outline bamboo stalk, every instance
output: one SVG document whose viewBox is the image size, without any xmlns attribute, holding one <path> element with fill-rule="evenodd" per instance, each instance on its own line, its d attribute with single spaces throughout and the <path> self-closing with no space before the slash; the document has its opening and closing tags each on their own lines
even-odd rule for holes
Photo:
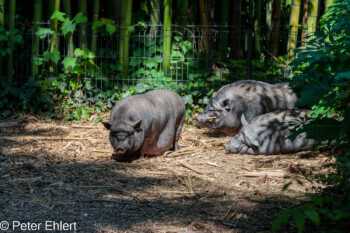
<svg viewBox="0 0 350 233">
<path fill-rule="evenodd" d="M 39 38 L 36 34 L 40 26 L 40 22 L 42 21 L 42 0 L 35 0 L 34 3 L 34 22 L 33 39 L 32 58 L 34 62 L 34 59 L 39 57 L 39 42 L 40 42 Z M 38 75 L 38 66 L 33 63 L 32 70 L 32 74 L 34 77 Z"/>
<path fill-rule="evenodd" d="M 295 55 L 294 51 L 296 48 L 297 43 L 298 27 L 299 18 L 300 12 L 301 0 L 293 0 L 292 3 L 291 7 L 290 20 L 289 24 L 290 28 L 289 32 L 287 49 L 288 57 L 288 62 L 290 62 L 293 60 L 294 60 Z"/>
<path fill-rule="evenodd" d="M 151 30 L 151 34 L 155 34 L 157 31 L 160 24 L 160 0 L 150 0 L 150 14 Z"/>
<path fill-rule="evenodd" d="M 87 27 L 86 23 L 80 23 L 79 26 L 79 47 L 82 49 L 87 47 Z M 84 16 L 87 16 L 87 0 L 79 0 L 78 4 L 78 8 L 79 12 L 82 12 Z"/>
<path fill-rule="evenodd" d="M 8 55 L 8 61 L 7 59 L 8 67 L 8 82 L 11 83 L 13 82 L 13 66 L 14 48 L 14 37 L 13 33 L 10 33 L 9 40 L 10 52 Z M 16 0 L 10 0 L 9 13 L 9 26 L 10 30 L 13 28 L 15 28 L 15 22 L 16 4 Z"/>
<path fill-rule="evenodd" d="M 69 57 L 73 57 L 74 55 L 74 47 L 73 36 L 71 32 L 68 32 L 65 37 L 65 39 L 67 47 L 67 56 Z M 71 6 L 71 1 L 69 0 L 63 0 L 63 4 L 64 10 L 66 14 L 66 15 L 70 20 L 72 19 Z"/>
<path fill-rule="evenodd" d="M 97 22 L 99 18 L 99 2 L 101 1 L 97 0 L 94 0 L 94 6 L 93 10 L 94 8 L 93 15 L 93 23 Z M 92 33 L 91 50 L 92 52 L 96 53 L 97 41 L 97 29 L 94 29 Z"/>
<path fill-rule="evenodd" d="M 166 74 L 170 73 L 170 69 L 171 51 L 171 38 L 172 30 L 171 32 L 172 12 L 172 0 L 164 0 L 164 17 L 163 36 L 163 60 L 162 67 L 165 74 Z"/>
<path fill-rule="evenodd" d="M 317 0 L 309 0 L 308 14 L 307 21 L 308 30 L 307 31 L 307 37 L 308 35 L 307 41 L 309 41 L 315 38 L 315 36 L 314 36 L 317 26 L 318 9 L 319 1 Z"/>
<path fill-rule="evenodd" d="M 0 0 L 0 26 L 4 27 L 5 25 L 4 17 L 5 13 L 4 15 L 5 9 L 5 4 L 4 0 Z M 4 74 L 3 73 L 3 56 L 0 56 L 0 76 L 1 78 Z M 0 41 L 0 50 L 3 50 L 3 41 Z"/>
</svg>

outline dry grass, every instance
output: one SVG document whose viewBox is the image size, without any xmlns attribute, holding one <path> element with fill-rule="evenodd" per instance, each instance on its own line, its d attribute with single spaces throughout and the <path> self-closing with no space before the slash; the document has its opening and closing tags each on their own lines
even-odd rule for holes
<svg viewBox="0 0 350 233">
<path fill-rule="evenodd" d="M 288 155 L 266 156 L 231 155 L 224 153 L 223 146 L 229 137 L 202 129 L 184 127 L 179 145 L 181 149 L 175 152 L 167 152 L 162 156 L 140 159 L 131 163 L 119 163 L 110 158 L 112 150 L 108 140 L 108 133 L 101 124 L 95 125 L 84 123 L 77 125 L 62 125 L 58 122 L 54 123 L 46 123 L 31 119 L 20 127 L 0 127 L 0 220 L 30 222 L 42 222 L 51 220 L 77 223 L 78 232 L 253 232 L 270 231 L 271 222 L 279 211 L 288 207 L 305 201 L 304 194 L 317 192 L 323 186 L 306 180 L 304 176 L 308 177 L 329 172 L 332 161 L 327 161 L 327 157 L 317 152 L 304 152 Z M 303 181 L 303 186 L 294 182 L 286 191 L 282 191 L 283 184 L 296 179 Z M 289 231 L 291 226 L 287 226 L 284 230 Z"/>
</svg>

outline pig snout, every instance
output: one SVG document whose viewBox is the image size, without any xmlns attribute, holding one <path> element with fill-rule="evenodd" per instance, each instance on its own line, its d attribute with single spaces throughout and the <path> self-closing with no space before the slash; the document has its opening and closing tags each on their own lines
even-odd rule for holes
<svg viewBox="0 0 350 233">
<path fill-rule="evenodd" d="M 204 122 L 203 121 L 203 116 L 201 115 L 197 115 L 195 118 L 196 121 L 200 123 Z"/>
<path fill-rule="evenodd" d="M 214 123 L 217 117 L 213 116 L 210 117 L 210 116 L 203 114 L 199 114 L 201 115 L 198 115 L 195 117 L 196 121 L 202 124 L 210 125 L 210 124 Z"/>
<path fill-rule="evenodd" d="M 125 153 L 125 149 L 120 147 L 117 147 L 116 150 L 115 150 L 118 155 L 124 154 Z"/>
<path fill-rule="evenodd" d="M 224 143 L 224 149 L 227 153 L 231 152 L 229 150 L 229 148 L 230 147 L 227 142 L 225 145 Z"/>
</svg>

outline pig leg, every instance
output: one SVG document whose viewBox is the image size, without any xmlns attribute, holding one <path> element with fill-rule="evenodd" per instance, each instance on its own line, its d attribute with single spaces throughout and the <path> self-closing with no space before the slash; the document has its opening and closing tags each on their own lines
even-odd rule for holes
<svg viewBox="0 0 350 233">
<path fill-rule="evenodd" d="M 183 116 L 177 128 L 175 133 L 175 137 L 173 145 L 173 148 L 171 148 L 175 151 L 179 150 L 178 149 L 178 142 L 182 129 L 185 118 L 185 116 Z"/>
</svg>

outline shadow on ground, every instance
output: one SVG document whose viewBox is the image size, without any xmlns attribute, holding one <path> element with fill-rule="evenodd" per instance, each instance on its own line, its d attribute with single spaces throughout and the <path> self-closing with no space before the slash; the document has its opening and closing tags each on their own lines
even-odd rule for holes
<svg viewBox="0 0 350 233">
<path fill-rule="evenodd" d="M 105 159 L 88 162 L 60 160 L 50 161 L 44 156 L 38 156 L 37 152 L 6 152 L 6 148 L 13 148 L 20 147 L 24 143 L 11 138 L 0 140 L 0 205 L 0 220 L 12 221 L 44 223 L 48 221 L 61 221 L 65 223 L 76 223 L 77 232 L 229 232 L 271 232 L 271 224 L 278 212 L 291 206 L 300 203 L 300 201 L 283 195 L 263 194 L 253 189 L 240 189 L 235 186 L 229 188 L 213 181 L 209 181 L 199 177 L 182 176 L 177 173 L 161 172 L 157 166 L 154 158 L 137 160 L 132 163 L 119 163 L 109 159 Z M 287 224 L 282 231 L 289 232 L 295 231 L 291 224 Z M 38 134 L 46 135 L 45 129 L 38 132 Z M 55 156 L 54 152 L 47 157 Z M 35 147 L 35 141 L 28 141 L 32 143 Z M 39 232 L 47 232 L 42 228 Z M 19 232 L 17 227 L 14 232 Z"/>
</svg>

